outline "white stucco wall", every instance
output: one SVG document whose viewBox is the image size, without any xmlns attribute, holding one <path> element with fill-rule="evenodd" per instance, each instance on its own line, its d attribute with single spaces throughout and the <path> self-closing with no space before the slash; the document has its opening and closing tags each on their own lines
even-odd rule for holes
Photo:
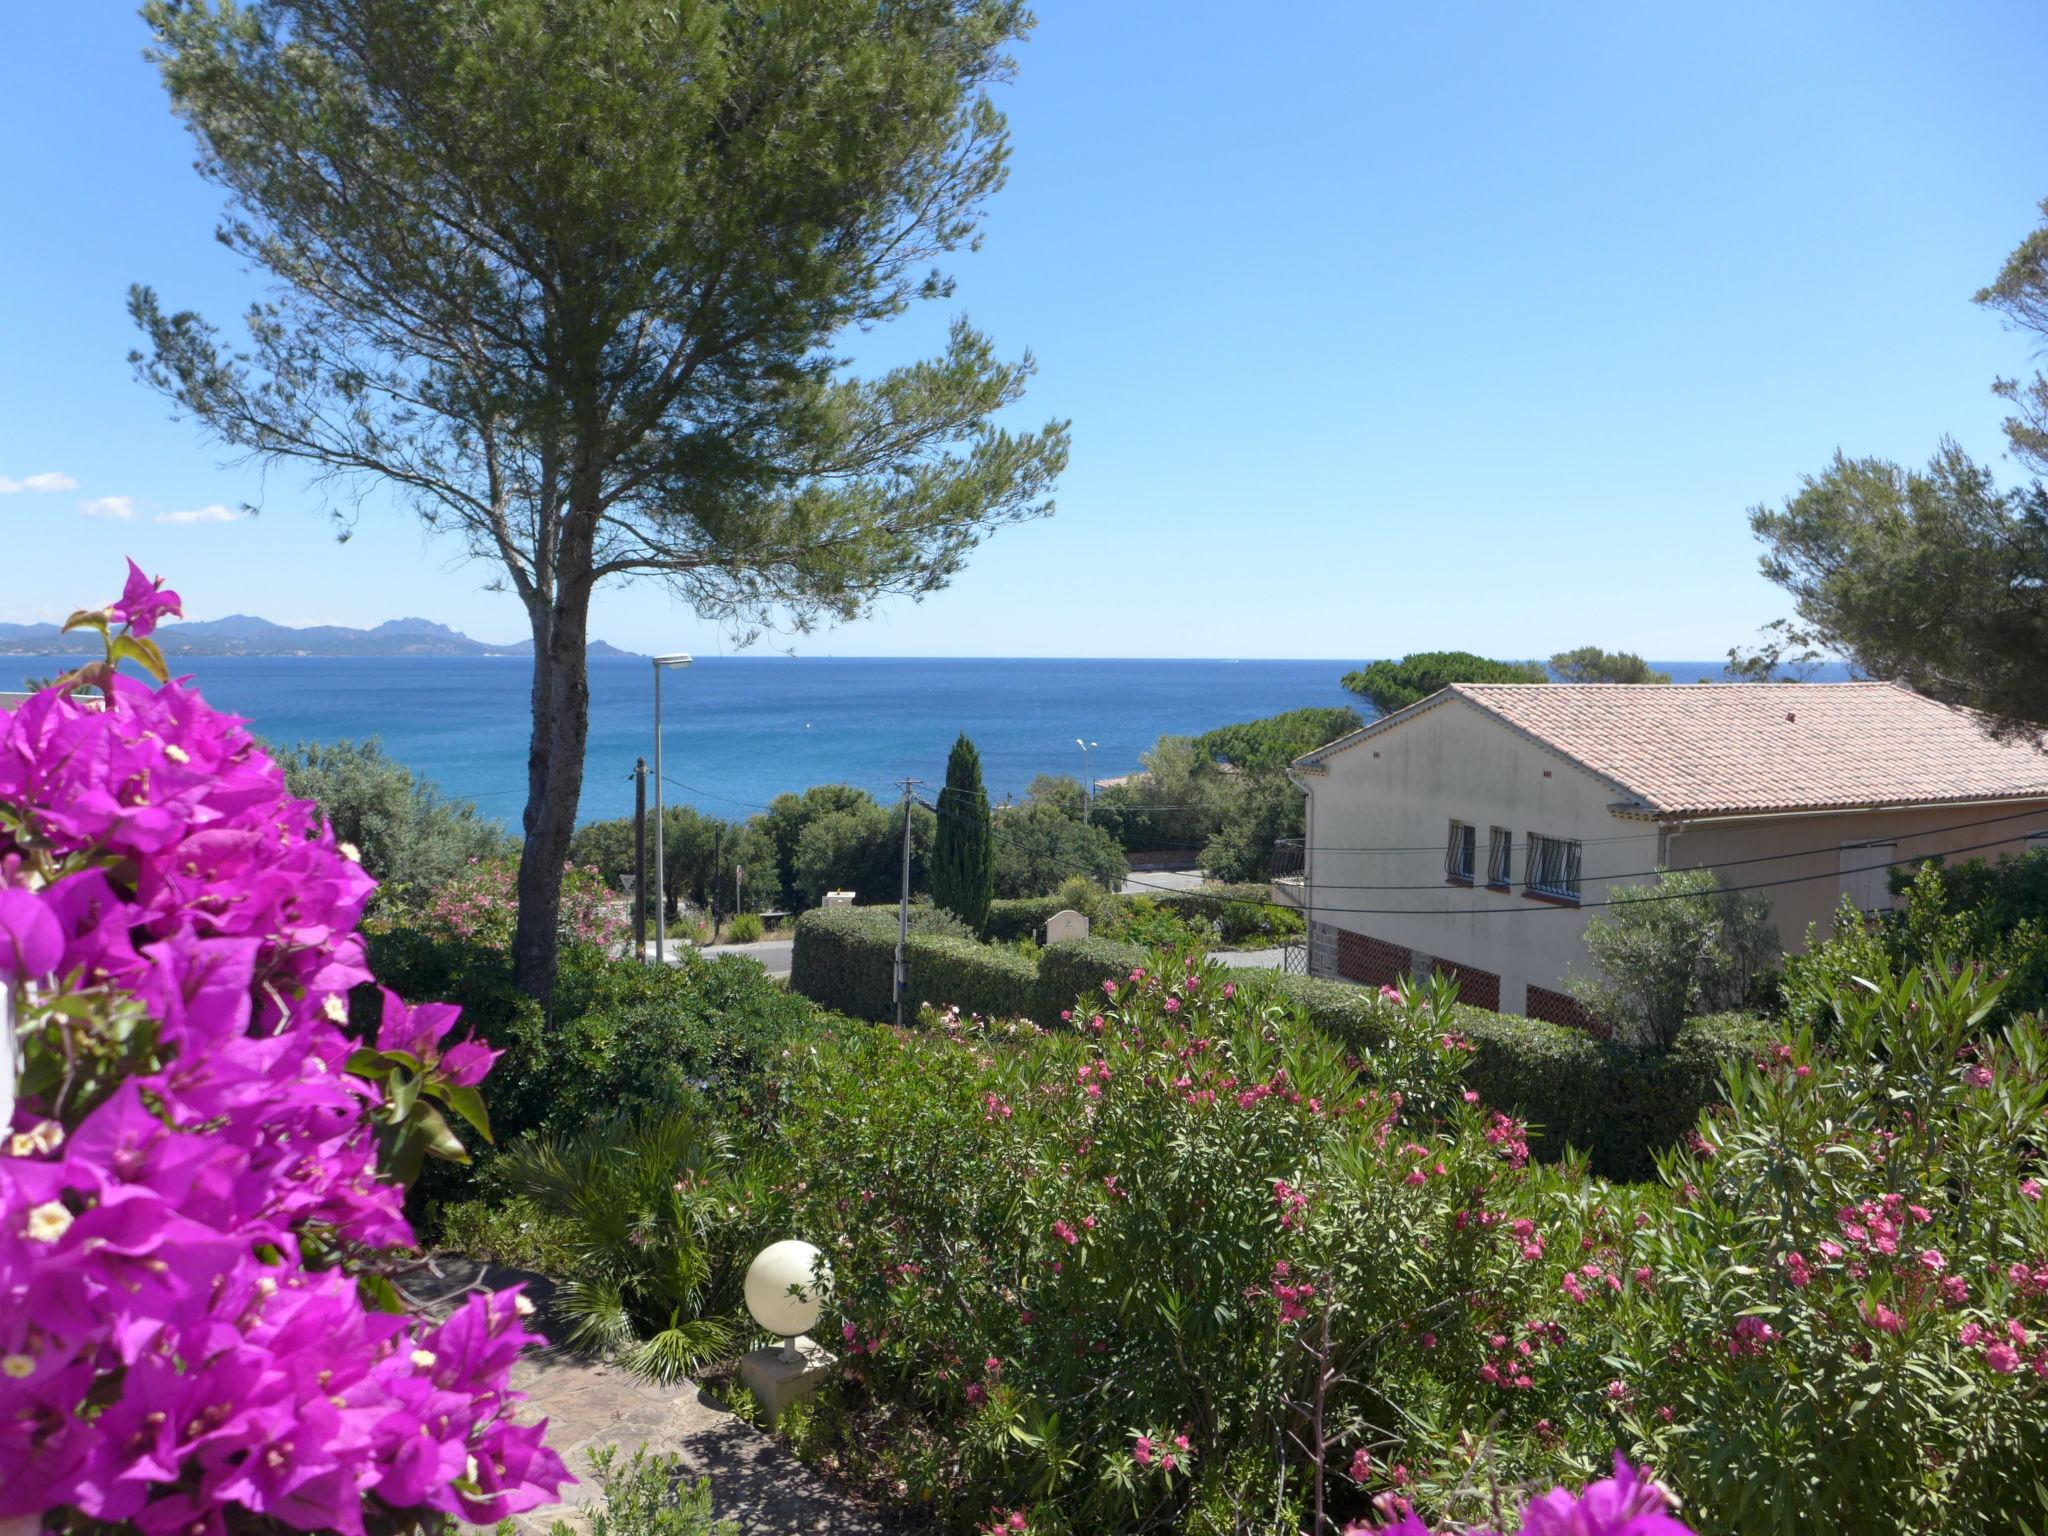
<svg viewBox="0 0 2048 1536">
<path fill-rule="evenodd" d="M 1559 906 L 1524 895 L 1526 841 L 1531 832 L 1582 842 L 1581 901 L 1601 901 L 1611 886 L 1648 883 L 1656 866 L 1716 868 L 1730 885 L 1780 882 L 1765 890 L 1783 946 L 1803 949 L 1810 924 L 1826 929 L 1843 893 L 1841 844 L 1895 839 L 1901 864 L 1939 852 L 1958 859 L 2024 851 L 2028 832 L 2048 831 L 2048 801 L 1936 806 L 1911 810 L 1700 821 L 1666 826 L 1611 810 L 1623 792 L 1455 697 L 1328 757 L 1321 775 L 1307 773 L 1309 866 L 1303 894 L 1309 920 L 1499 975 L 1502 1011 L 1525 1012 L 1528 985 L 1559 989 L 1574 969 L 1584 970 L 1583 929 L 1598 910 Z M 1445 880 L 1444 847 L 1452 818 L 1475 825 L 1478 885 L 1468 888 Z M 1485 888 L 1488 828 L 1508 827 L 1514 840 L 1513 888 L 1505 893 Z M 1874 863 L 1883 855 L 1854 854 L 1850 864 Z"/>
<path fill-rule="evenodd" d="M 1303 774 L 1309 792 L 1309 916 L 1317 921 L 1501 976 L 1501 1009 L 1522 1012 L 1527 984 L 1556 987 L 1582 953 L 1587 912 L 1523 895 L 1521 886 L 1528 833 L 1582 841 L 1581 897 L 1598 900 L 1617 876 L 1624 883 L 1658 863 L 1661 833 L 1655 824 L 1619 816 L 1608 808 L 1623 798 L 1620 791 L 1454 697 L 1325 759 L 1323 775 Z M 1443 852 L 1452 818 L 1475 825 L 1478 884 L 1469 888 L 1446 881 Z M 1514 886 L 1508 893 L 1485 889 L 1488 830 L 1496 824 L 1510 829 L 1515 847 Z"/>
</svg>

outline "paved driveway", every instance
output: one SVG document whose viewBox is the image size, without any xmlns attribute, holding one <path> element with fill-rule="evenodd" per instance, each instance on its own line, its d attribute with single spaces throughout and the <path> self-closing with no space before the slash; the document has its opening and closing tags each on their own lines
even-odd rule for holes
<svg viewBox="0 0 2048 1536">
<path fill-rule="evenodd" d="M 779 937 L 748 944 L 729 944 L 706 946 L 701 952 L 708 957 L 738 955 L 757 960 L 771 977 L 788 977 L 792 968 L 793 938 Z"/>
</svg>

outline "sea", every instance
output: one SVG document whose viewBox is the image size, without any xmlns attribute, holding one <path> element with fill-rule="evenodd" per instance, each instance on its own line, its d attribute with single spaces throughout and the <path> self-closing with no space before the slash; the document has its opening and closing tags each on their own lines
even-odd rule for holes
<svg viewBox="0 0 2048 1536">
<path fill-rule="evenodd" d="M 1366 705 L 1339 683 L 1356 660 L 861 658 L 707 657 L 664 673 L 662 687 L 664 800 L 743 820 L 778 794 L 827 783 L 852 784 L 889 800 L 908 776 L 930 786 L 943 781 L 948 751 L 962 731 L 974 741 L 992 797 L 1019 796 L 1038 773 L 1106 778 L 1132 772 L 1161 734 L 1186 734 L 1303 706 Z M 376 739 L 390 756 L 510 826 L 517 823 L 524 795 L 531 670 L 522 658 L 427 657 L 409 658 L 188 657 L 172 661 L 215 707 L 239 715 L 269 744 Z M 636 758 L 653 759 L 652 671 L 646 658 L 599 658 L 589 662 L 592 699 L 581 820 L 630 815 Z M 63 658 L 0 656 L 0 692 L 75 665 Z M 1679 683 L 1720 676 L 1720 663 L 1658 663 Z"/>
</svg>

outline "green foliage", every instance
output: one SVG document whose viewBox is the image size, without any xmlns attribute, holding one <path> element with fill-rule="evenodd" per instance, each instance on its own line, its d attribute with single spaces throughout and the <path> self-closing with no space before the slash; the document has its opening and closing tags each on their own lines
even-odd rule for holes
<svg viewBox="0 0 2048 1536">
<path fill-rule="evenodd" d="M 770 906 L 782 898 L 774 843 L 758 821 L 734 822 L 708 816 L 689 806 L 664 805 L 661 816 L 663 877 L 671 914 L 685 901 L 707 911 L 715 903 L 722 912 L 734 909 L 736 871 L 745 870 L 740 899 Z M 577 830 L 570 845 L 572 859 L 596 867 L 612 891 L 630 890 L 634 864 L 634 829 L 631 817 L 589 823 Z M 650 810 L 645 878 L 653 882 L 655 829 Z"/>
<path fill-rule="evenodd" d="M 1607 1178 L 1648 1178 L 1656 1152 L 1675 1143 L 1720 1096 L 1724 1064 L 1753 1057 L 1769 1038 L 1767 1026 L 1749 1015 L 1727 1013 L 1689 1021 L 1669 1048 L 1603 1041 L 1567 1027 L 1462 1007 L 1456 1023 L 1470 1044 L 1469 1081 L 1486 1104 L 1530 1121 L 1529 1145 L 1553 1160 L 1575 1147 Z M 1026 1018 L 1049 1026 L 1067 1014 L 1084 1019 L 1100 1006 L 1104 982 L 1123 983 L 1132 970 L 1152 970 L 1160 963 L 1154 948 L 1100 934 L 1046 946 L 1031 960 L 1007 946 L 965 944 L 962 939 L 914 938 L 909 949 L 912 1000 L 994 1019 Z M 790 988 L 826 1009 L 873 1021 L 890 1019 L 895 915 L 886 909 L 837 909 L 808 914 L 798 923 Z M 1266 997 L 1347 1048 L 1377 1061 L 1392 1004 L 1376 990 L 1348 983 L 1273 973 L 1231 972 L 1233 985 Z M 1150 930 L 1180 949 L 1193 930 L 1177 919 Z M 1231 911 L 1228 897 L 1190 893 Z"/>
<path fill-rule="evenodd" d="M 1047 920 L 1057 912 L 1069 909 L 1059 895 L 995 900 L 991 904 L 982 937 L 993 943 L 1008 943 L 1032 937 L 1041 932 Z"/>
<path fill-rule="evenodd" d="M 1723 673 L 1725 680 L 1742 683 L 1805 683 L 1817 672 L 1826 659 L 1815 647 L 1816 637 L 1800 629 L 1784 618 L 1762 625 L 1755 648 L 1730 647 Z"/>
<path fill-rule="evenodd" d="M 386 886 L 427 888 L 447 880 L 473 861 L 502 858 L 513 848 L 512 840 L 497 822 L 481 817 L 472 803 L 445 798 L 431 781 L 387 757 L 375 739 L 366 742 L 306 743 L 275 753 L 291 794 L 317 802 L 338 840 L 356 847 L 366 870 Z"/>
<path fill-rule="evenodd" d="M 560 1224 L 574 1276 L 557 1287 L 553 1307 L 571 1326 L 566 1342 L 617 1357 L 627 1368 L 658 1381 L 675 1382 L 705 1362 L 729 1355 L 743 1334 L 739 1315 L 741 1281 L 765 1231 L 759 1192 L 743 1177 L 729 1138 L 701 1100 L 681 1095 L 668 1106 L 609 1117 L 571 1135 L 543 1135 L 512 1148 L 499 1160 L 498 1175 L 506 1186 Z"/>
<path fill-rule="evenodd" d="M 1626 1041 L 1653 1046 L 1672 1045 L 1688 1018 L 1752 1006 L 1760 1000 L 1778 949 L 1778 937 L 1769 920 L 1769 903 L 1761 893 L 1728 890 L 1711 870 L 1662 871 L 1655 886 L 1618 886 L 1609 892 L 1610 907 L 1588 923 L 1584 940 L 1596 974 L 1572 978 L 1571 990 L 1588 1011 Z"/>
<path fill-rule="evenodd" d="M 1379 660 L 1344 676 L 1343 687 L 1366 698 L 1382 716 L 1416 703 L 1452 683 L 1545 683 L 1549 677 L 1540 663 L 1493 660 L 1462 651 L 1413 653 L 1397 661 Z"/>
<path fill-rule="evenodd" d="M 1467 1080 L 1483 1101 L 1529 1122 L 1528 1142 L 1535 1156 L 1554 1160 L 1573 1148 L 1587 1157 L 1591 1170 L 1610 1179 L 1634 1181 L 1653 1177 L 1655 1155 L 1679 1142 L 1706 1111 L 1721 1103 L 1725 1068 L 1753 1060 L 1771 1041 L 1770 1025 L 1750 1015 L 1724 1014 L 1688 1021 L 1669 1048 L 1600 1040 L 1566 1027 L 1510 1015 L 1464 1009 L 1458 1023 L 1474 1049 Z"/>
<path fill-rule="evenodd" d="M 898 899 L 902 875 L 903 810 L 899 808 L 870 803 L 817 816 L 804 826 L 797 841 L 793 864 L 799 908 L 817 907 L 826 893 L 835 889 L 853 890 L 857 902 L 868 904 Z M 911 888 L 917 892 L 927 888 L 936 820 L 931 812 L 915 804 L 911 805 Z"/>
<path fill-rule="evenodd" d="M 893 1019 L 893 964 L 898 924 L 894 908 L 824 908 L 804 914 L 795 925 L 790 990 L 822 1006 L 860 1019 Z M 965 1011 L 1006 1018 L 1023 1015 L 1037 975 L 1036 967 L 1012 949 L 978 943 L 955 917 L 931 907 L 914 907 L 906 952 L 910 1011 L 921 1002 L 958 1005 Z"/>
<path fill-rule="evenodd" d="M 452 1201 L 436 1211 L 434 1247 L 478 1262 L 533 1273 L 558 1276 L 568 1274 L 575 1261 L 571 1229 L 563 1220 L 541 1213 L 521 1197 Z"/>
<path fill-rule="evenodd" d="M 2048 1084 L 2048 1043 L 2032 1018 L 1987 1035 L 1997 984 L 1968 969 L 1919 972 L 1841 994 L 1836 1049 L 1823 1054 L 1803 1032 L 1759 1069 L 1729 1074 L 1727 1111 L 1704 1125 L 1698 1146 L 1666 1157 L 1662 1179 L 1678 1195 L 1670 1218 L 1646 1225 L 1631 1257 L 1651 1270 L 1654 1284 L 1626 1288 L 1603 1326 L 1616 1375 L 1617 1433 L 1636 1460 L 1654 1464 L 1698 1529 L 1746 1536 L 1797 1530 L 1991 1532 L 2039 1529 L 2048 1498 L 2048 1384 L 2034 1373 L 2048 1316 L 2040 1132 Z"/>
<path fill-rule="evenodd" d="M 464 1024 L 504 1052 L 489 1078 L 488 1099 L 499 1148 L 535 1133 L 567 1134 L 610 1116 L 663 1106 L 684 1094 L 701 1093 L 735 1124 L 772 1122 L 790 1045 L 815 1029 L 815 1009 L 742 957 L 705 958 L 689 952 L 661 969 L 587 948 L 568 951 L 551 1009 L 545 1009 L 516 988 L 506 953 L 402 926 L 370 935 L 370 963 L 382 982 L 405 996 L 443 999 L 463 1006 Z M 414 1209 L 429 1237 L 439 1228 L 437 1211 L 493 1188 L 497 1157 L 481 1137 L 456 1125 L 474 1163 L 470 1169 L 429 1164 L 415 1193 Z M 361 988 L 351 1000 L 354 1032 L 373 1033 L 380 998 L 374 988 Z"/>
<path fill-rule="evenodd" d="M 1084 819 L 1087 809 L 1087 792 L 1079 779 L 1069 775 L 1051 775 L 1042 773 L 1034 776 L 1027 787 L 1025 798 L 1027 803 L 1049 805 L 1070 820 L 1079 821 Z"/>
<path fill-rule="evenodd" d="M 1241 775 L 1242 781 L 1201 854 L 1201 866 L 1211 878 L 1229 882 L 1253 882 L 1270 879 L 1275 842 L 1281 839 L 1305 835 L 1305 794 L 1280 771 L 1270 769 Z"/>
<path fill-rule="evenodd" d="M 757 942 L 762 939 L 765 930 L 761 919 L 757 914 L 742 913 L 732 919 L 727 928 L 725 939 L 727 943 L 746 944 Z"/>
<path fill-rule="evenodd" d="M 804 901 L 796 870 L 796 854 L 803 833 L 814 821 L 838 811 L 861 811 L 875 803 L 869 793 L 849 785 L 813 786 L 800 794 L 788 793 L 774 796 L 766 810 L 752 820 L 764 832 L 773 848 L 780 904 L 784 910 L 795 911 L 811 904 Z"/>
<path fill-rule="evenodd" d="M 1584 646 L 1552 655 L 1547 665 L 1551 676 L 1559 683 L 1627 684 L 1668 684 L 1671 680 L 1669 674 L 1655 671 L 1637 654 L 1626 652 L 1607 652 L 1597 646 Z"/>
<path fill-rule="evenodd" d="M 2048 334 L 2048 199 L 2041 206 L 2044 222 L 2028 233 L 2007 258 L 1993 282 L 1975 295 L 1975 301 L 2002 316 L 2013 329 L 2032 334 L 2036 356 Z M 2048 473 L 2048 375 L 2037 370 L 2030 380 L 1999 379 L 1993 390 L 2016 409 L 2003 425 L 2013 457 L 2036 474 Z"/>
<path fill-rule="evenodd" d="M 715 1518 L 709 1478 L 689 1479 L 689 1465 L 679 1452 L 650 1452 L 643 1444 L 623 1467 L 617 1461 L 617 1446 L 597 1447 L 589 1453 L 590 1478 L 601 1497 L 588 1511 L 587 1536 L 742 1536 L 738 1522 Z M 564 1521 L 555 1521 L 548 1536 L 584 1536 L 584 1531 Z"/>
<path fill-rule="evenodd" d="M 1751 514 L 1752 529 L 1767 543 L 1763 571 L 1792 595 L 1800 620 L 1821 644 L 1847 657 L 1869 676 L 1900 682 L 1930 697 L 1988 712 L 2005 732 L 2037 736 L 2048 721 L 2048 585 L 2048 488 L 2003 489 L 1953 442 L 1945 442 L 1922 473 L 1877 458 L 1850 459 L 1840 453 L 1777 511 L 1758 506 Z"/>
<path fill-rule="evenodd" d="M 1950 866 L 1928 859 L 1915 870 L 1893 870 L 1894 892 L 1905 896 L 1904 907 L 1867 919 L 1845 900 L 1825 941 L 1810 931 L 1805 953 L 1786 956 L 1781 991 L 1787 1020 L 1826 1039 L 1835 1032 L 1837 1003 L 1857 980 L 1885 981 L 1918 969 L 1972 959 L 2004 979 L 1997 1006 L 2000 1016 L 2048 1010 L 2048 851 L 2037 850 L 1988 862 L 1978 858 Z"/>
<path fill-rule="evenodd" d="M 1053 801 L 1031 800 L 1017 806 L 1000 808 L 993 817 L 994 851 L 993 888 L 997 896 L 1006 898 L 1039 897 L 1076 874 L 1107 886 L 1123 879 L 1129 867 L 1115 839 L 1100 825 L 1087 825 L 1072 819 Z"/>
<path fill-rule="evenodd" d="M 1496 1207 L 1544 1176 L 1506 1162 L 1455 1090 L 1459 1057 L 1427 1003 L 1391 1022 L 1412 1043 L 1413 1095 L 1450 1106 L 1441 1121 L 1417 1116 L 1387 1137 L 1387 1088 L 1257 989 L 1238 990 L 1223 971 L 1173 969 L 1102 997 L 1103 1031 L 1068 1031 L 992 1051 L 980 1040 L 856 1033 L 828 1048 L 791 1100 L 790 1139 L 802 1185 L 792 1220 L 835 1254 L 835 1301 L 856 1367 L 828 1385 L 804 1429 L 809 1448 L 907 1490 L 956 1527 L 1020 1506 L 1042 1533 L 1211 1528 L 1198 1510 L 1260 1510 L 1249 1530 L 1306 1529 L 1315 1489 L 1334 1513 L 1364 1514 L 1369 1491 L 1340 1478 L 1356 1447 L 1382 1449 L 1407 1430 L 1396 1404 L 1416 1403 L 1478 1423 L 1474 1352 L 1462 1340 L 1427 1397 L 1413 1391 L 1430 1356 L 1415 1320 L 1461 1317 L 1480 1295 L 1488 1308 L 1529 1309 L 1554 1280 L 1457 1214 L 1479 1197 Z M 1345 1363 L 1318 1419 L 1332 1444 L 1305 1452 L 1295 1436 L 1325 1365 Z M 886 1420 L 886 1441 L 860 1430 Z"/>
<path fill-rule="evenodd" d="M 989 905 L 996 891 L 996 857 L 990 802 L 984 786 L 978 751 L 964 733 L 959 736 L 949 756 L 944 784 L 940 792 L 929 875 L 930 894 L 935 905 L 958 916 L 970 929 L 979 932 L 986 927 Z"/>
<path fill-rule="evenodd" d="M 1212 755 L 1188 737 L 1162 736 L 1151 751 L 1141 755 L 1141 771 L 1118 783 L 1098 788 L 1092 814 L 1096 825 L 1107 830 L 1124 849 L 1132 852 L 1181 849 L 1198 850 L 1207 843 L 1237 792 L 1236 775 L 1223 772 Z"/>
<path fill-rule="evenodd" d="M 1195 746 L 1213 759 L 1245 771 L 1282 769 L 1300 756 L 1363 726 L 1362 716 L 1348 706 L 1305 707 L 1250 721 L 1217 728 L 1195 738 Z"/>
</svg>

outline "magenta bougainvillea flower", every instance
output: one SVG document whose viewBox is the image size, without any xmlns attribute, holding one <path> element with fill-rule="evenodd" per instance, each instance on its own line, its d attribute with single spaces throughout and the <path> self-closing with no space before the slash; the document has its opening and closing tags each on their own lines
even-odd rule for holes
<svg viewBox="0 0 2048 1536">
<path fill-rule="evenodd" d="M 43 1515 L 196 1535 L 262 1526 L 350 1533 L 494 1521 L 552 1500 L 567 1475 L 537 1426 L 516 1422 L 508 1370 L 532 1335 L 516 1292 L 477 1296 L 440 1322 L 381 1308 L 362 1280 L 384 1249 L 411 1241 L 401 1190 L 379 1166 L 380 1080 L 350 1070 L 365 1045 L 344 1033 L 349 989 L 371 980 L 357 926 L 373 884 L 240 725 L 179 684 L 147 685 L 109 672 L 103 708 L 52 687 L 0 719 L 0 983 L 15 994 L 22 1074 L 0 1134 L 0 1524 Z M 497 1054 L 480 1040 L 452 1038 L 458 1010 L 387 997 L 379 1043 L 409 1052 L 410 1084 L 453 1105 L 483 1077 Z M 141 638 L 180 601 L 132 564 L 123 597 L 96 616 Z"/>
</svg>

